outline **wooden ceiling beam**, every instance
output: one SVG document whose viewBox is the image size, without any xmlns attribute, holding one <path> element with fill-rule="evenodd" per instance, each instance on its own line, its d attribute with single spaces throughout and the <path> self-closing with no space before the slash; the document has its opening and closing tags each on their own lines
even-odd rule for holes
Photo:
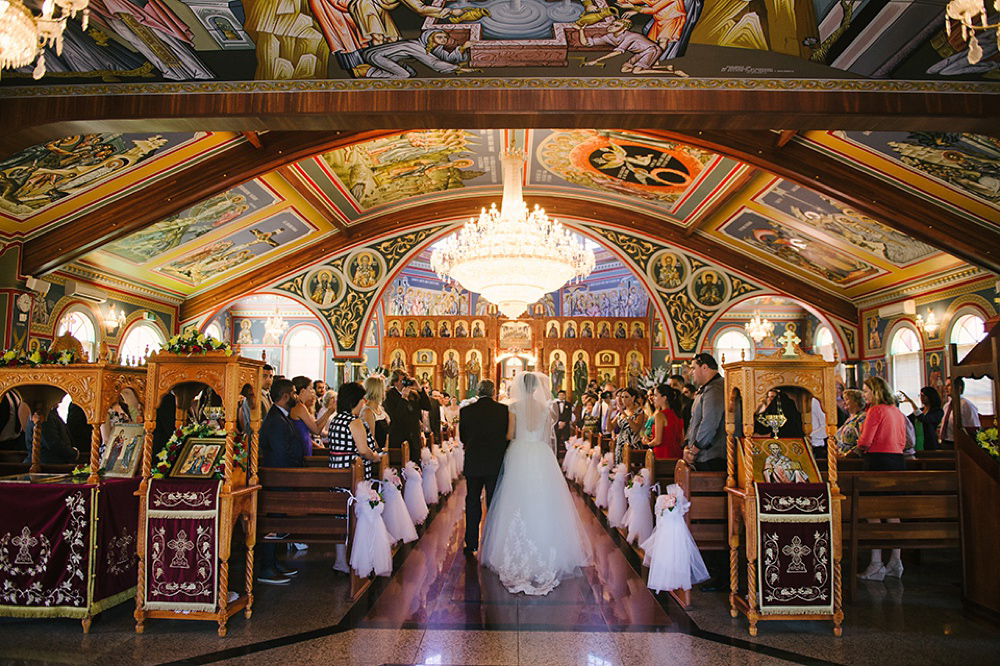
<svg viewBox="0 0 1000 666">
<path fill-rule="evenodd" d="M 654 216 L 624 210 L 616 206 L 567 196 L 528 196 L 530 205 L 537 204 L 548 210 L 557 211 L 560 218 L 600 221 L 663 241 L 681 250 L 691 250 L 789 296 L 849 322 L 858 322 L 858 310 L 851 301 L 755 259 L 704 236 L 685 237 L 682 228 Z M 187 321 L 302 270 L 309 265 L 358 245 L 367 243 L 391 233 L 400 233 L 438 219 L 456 220 L 471 217 L 497 199 L 494 195 L 482 195 L 432 203 L 375 217 L 357 225 L 356 235 L 349 239 L 339 233 L 257 268 L 250 274 L 238 277 L 185 301 L 180 309 L 180 321 Z"/>
<path fill-rule="evenodd" d="M 181 169 L 168 178 L 162 179 L 129 195 L 110 202 L 93 211 L 26 242 L 23 247 L 21 262 L 22 275 L 40 276 L 76 259 L 101 246 L 141 230 L 213 196 L 286 165 L 351 144 L 397 133 L 393 131 L 341 132 L 289 132 L 268 132 L 259 148 L 250 142 L 240 143 L 207 159 Z"/>
<path fill-rule="evenodd" d="M 907 235 L 974 265 L 1000 274 L 1000 226 L 979 225 L 929 200 L 918 198 L 901 188 L 856 169 L 851 164 L 834 159 L 797 141 L 792 141 L 781 147 L 776 147 L 773 132 L 745 131 L 700 131 L 690 134 L 669 131 L 651 130 L 651 134 L 701 147 L 752 165 L 851 206 L 855 210 Z"/>
</svg>

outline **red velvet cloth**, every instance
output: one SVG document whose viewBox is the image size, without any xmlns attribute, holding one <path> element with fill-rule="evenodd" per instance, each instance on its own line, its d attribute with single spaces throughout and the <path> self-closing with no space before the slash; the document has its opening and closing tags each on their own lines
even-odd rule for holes
<svg viewBox="0 0 1000 666">
<path fill-rule="evenodd" d="M 139 478 L 106 479 L 99 488 L 97 533 L 98 549 L 95 564 L 95 577 L 94 599 L 98 601 L 115 595 L 137 585 L 137 537 L 139 517 L 139 499 L 135 494 L 140 482 Z"/>
</svg>

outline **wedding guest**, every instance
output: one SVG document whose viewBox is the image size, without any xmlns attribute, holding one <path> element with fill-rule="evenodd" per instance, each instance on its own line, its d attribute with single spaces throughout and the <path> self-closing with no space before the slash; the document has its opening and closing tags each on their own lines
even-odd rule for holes
<svg viewBox="0 0 1000 666">
<path fill-rule="evenodd" d="M 317 379 L 313 381 L 313 389 L 314 393 L 317 398 L 315 406 L 315 414 L 317 418 L 319 413 L 323 406 L 322 403 L 322 398 L 325 394 L 327 390 L 327 385 L 325 381 L 321 379 Z"/>
<path fill-rule="evenodd" d="M 946 381 L 945 390 L 948 397 L 943 409 L 943 417 L 939 431 L 939 439 L 942 449 L 954 449 L 954 417 L 951 397 L 953 379 L 949 377 Z M 961 377 L 956 377 L 953 382 L 960 398 L 962 425 L 966 428 L 980 428 L 980 422 L 978 410 L 972 402 L 962 396 L 965 388 L 965 380 Z"/>
<path fill-rule="evenodd" d="M 715 471 L 724 471 L 726 462 L 725 395 L 723 378 L 718 370 L 718 363 L 711 354 L 703 352 L 695 355 L 692 365 L 694 379 L 701 384 L 694 395 L 691 419 L 686 438 L 688 443 L 685 459 L 692 458 L 700 470 Z"/>
<path fill-rule="evenodd" d="M 365 390 L 364 403 L 360 414 L 368 431 L 373 434 L 377 450 L 384 451 L 388 449 L 388 437 L 390 426 L 390 418 L 383 408 L 382 403 L 385 397 L 385 379 L 379 375 L 372 375 L 365 379 L 363 386 Z"/>
<path fill-rule="evenodd" d="M 242 389 L 240 395 L 240 400 L 237 423 L 240 432 L 246 433 L 249 431 L 252 421 L 252 413 L 256 406 L 256 402 L 253 389 L 250 384 L 245 384 Z"/>
<path fill-rule="evenodd" d="M 937 435 L 944 413 L 941 396 L 933 386 L 926 386 L 921 389 L 919 394 L 921 405 L 919 409 L 913 401 L 903 391 L 899 392 L 903 399 L 913 407 L 914 411 L 909 417 L 915 426 L 919 422 L 923 438 L 923 450 L 938 450 L 940 446 Z"/>
<path fill-rule="evenodd" d="M 73 402 L 70 402 L 67 413 L 66 424 L 73 447 L 80 451 L 85 459 L 88 458 L 92 443 L 93 427 L 88 422 L 86 414 L 80 406 Z"/>
<path fill-rule="evenodd" d="M 869 405 L 856 450 L 863 454 L 865 471 L 903 471 L 905 467 L 903 451 L 906 446 L 906 418 L 899 409 L 890 389 L 883 379 L 877 376 L 865 379 L 862 391 L 863 399 Z M 900 549 L 893 549 L 888 565 L 883 564 L 881 549 L 873 549 L 870 565 L 860 576 L 862 580 L 881 581 L 887 576 L 901 577 L 903 570 L 900 558 Z M 899 519 L 888 519 L 888 522 L 899 522 Z M 878 522 L 877 518 L 869 522 Z"/>
<path fill-rule="evenodd" d="M 838 451 L 841 455 L 847 454 L 856 447 L 860 437 L 861 429 L 866 417 L 865 402 L 861 391 L 854 389 L 846 389 L 843 394 L 845 408 L 848 413 L 848 418 L 838 430 L 835 438 Z"/>
<path fill-rule="evenodd" d="M 681 408 L 681 414 L 686 432 L 686 430 L 690 422 L 691 414 L 691 408 L 693 404 L 693 398 L 688 395 L 684 392 L 685 384 L 683 375 L 677 374 L 671 374 L 668 379 L 668 384 L 679 393 Z"/>
<path fill-rule="evenodd" d="M 317 422 L 330 419 L 336 412 L 336 406 L 337 392 L 328 389 L 322 397 L 321 401 L 322 405 L 317 415 Z M 328 447 L 328 430 L 323 428 L 320 435 L 320 439 L 323 447 Z"/>
<path fill-rule="evenodd" d="M 599 404 L 598 397 L 593 391 L 587 391 L 583 397 L 582 422 L 582 427 L 584 438 L 588 435 L 593 435 L 600 432 L 600 414 L 597 405 Z"/>
<path fill-rule="evenodd" d="M 329 426 L 330 458 L 329 467 L 336 469 L 349 468 L 356 457 L 364 458 L 364 472 L 366 481 L 372 479 L 373 462 L 379 462 L 379 456 L 375 450 L 376 446 L 374 434 L 368 428 L 360 415 L 366 404 L 366 389 L 358 382 L 350 382 L 339 386 L 336 415 L 331 419 Z"/>
<path fill-rule="evenodd" d="M 332 415 L 329 411 L 319 421 L 314 418 L 316 397 L 311 379 L 304 376 L 297 376 L 291 380 L 296 391 L 296 405 L 291 409 L 290 417 L 303 446 L 305 455 L 312 455 L 312 451 L 320 434 Z"/>
<path fill-rule="evenodd" d="M 268 364 L 265 364 L 262 369 L 261 399 L 260 403 L 261 407 L 261 419 L 263 419 L 270 409 L 272 402 L 270 395 L 270 390 L 274 377 L 274 368 Z"/>
<path fill-rule="evenodd" d="M 633 448 L 639 448 L 641 441 L 641 433 L 644 422 L 644 414 L 641 408 L 641 396 L 638 390 L 628 386 L 619 393 L 619 412 L 617 416 L 618 433 L 615 441 L 614 456 L 615 464 L 624 462 L 624 454 L 626 446 Z"/>
<path fill-rule="evenodd" d="M 442 409 L 442 419 L 448 426 L 453 437 L 455 434 L 459 418 L 460 409 L 457 398 L 444 392 L 443 396 L 446 404 Z"/>
<path fill-rule="evenodd" d="M 30 409 L 27 404 L 15 390 L 9 390 L 0 397 L 0 450 L 10 450 L 19 451 L 25 449 L 24 433 L 26 425 L 31 421 Z"/>
<path fill-rule="evenodd" d="M 41 427 L 41 441 L 40 464 L 67 464 L 76 462 L 80 457 L 80 450 L 74 447 L 68 428 L 56 409 L 52 409 L 40 426 L 32 419 L 25 430 L 25 438 L 27 453 L 25 463 L 31 463 L 31 451 L 35 427 Z"/>
<path fill-rule="evenodd" d="M 646 446 L 653 448 L 654 456 L 658 459 L 678 459 L 682 456 L 681 444 L 684 434 L 681 414 L 680 395 L 677 390 L 666 384 L 660 384 L 653 392 L 653 403 L 656 410 L 653 417 L 653 432 L 645 441 Z"/>
<path fill-rule="evenodd" d="M 262 423 L 259 441 L 260 461 L 261 467 L 295 468 L 304 466 L 302 444 L 296 434 L 289 416 L 290 410 L 294 407 L 296 390 L 292 382 L 285 379 L 275 379 L 270 388 L 272 405 Z M 258 582 L 275 585 L 284 585 L 290 582 L 289 577 L 298 574 L 297 570 L 284 567 L 277 561 L 275 540 L 287 538 L 287 534 L 267 534 L 258 547 L 257 563 L 260 568 L 257 577 Z"/>
</svg>

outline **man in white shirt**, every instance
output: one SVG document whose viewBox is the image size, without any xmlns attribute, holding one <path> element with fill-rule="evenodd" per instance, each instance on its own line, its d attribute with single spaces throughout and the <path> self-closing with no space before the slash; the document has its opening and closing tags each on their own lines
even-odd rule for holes
<svg viewBox="0 0 1000 666">
<path fill-rule="evenodd" d="M 810 433 L 811 444 L 815 453 L 826 446 L 826 431 L 827 423 L 825 413 L 818 398 L 812 396 L 811 413 L 812 429 Z"/>
<path fill-rule="evenodd" d="M 946 393 L 949 397 L 945 404 L 943 417 L 939 432 L 939 440 L 943 449 L 954 449 L 954 417 L 951 398 L 953 380 L 949 377 L 946 381 Z M 977 408 L 967 399 L 961 397 L 964 392 L 965 384 L 963 377 L 954 378 L 954 384 L 960 397 L 962 427 L 970 427 L 977 428 L 981 426 Z"/>
</svg>

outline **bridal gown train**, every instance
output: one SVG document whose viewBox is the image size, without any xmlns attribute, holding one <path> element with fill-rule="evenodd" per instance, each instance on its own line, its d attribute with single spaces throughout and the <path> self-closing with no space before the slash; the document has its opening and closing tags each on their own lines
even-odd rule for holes
<svg viewBox="0 0 1000 666">
<path fill-rule="evenodd" d="M 591 565 L 591 549 L 565 479 L 548 441 L 551 423 L 545 398 L 547 377 L 535 378 L 536 385 L 525 387 L 527 398 L 515 399 L 510 407 L 516 418 L 516 433 L 508 448 L 493 501 L 488 509 L 479 555 L 481 564 L 497 572 L 504 586 L 512 593 L 522 592 L 529 595 L 544 595 L 556 588 L 563 579 L 578 575 L 580 567 Z M 517 379 L 530 377 L 535 373 L 525 373 Z"/>
</svg>

